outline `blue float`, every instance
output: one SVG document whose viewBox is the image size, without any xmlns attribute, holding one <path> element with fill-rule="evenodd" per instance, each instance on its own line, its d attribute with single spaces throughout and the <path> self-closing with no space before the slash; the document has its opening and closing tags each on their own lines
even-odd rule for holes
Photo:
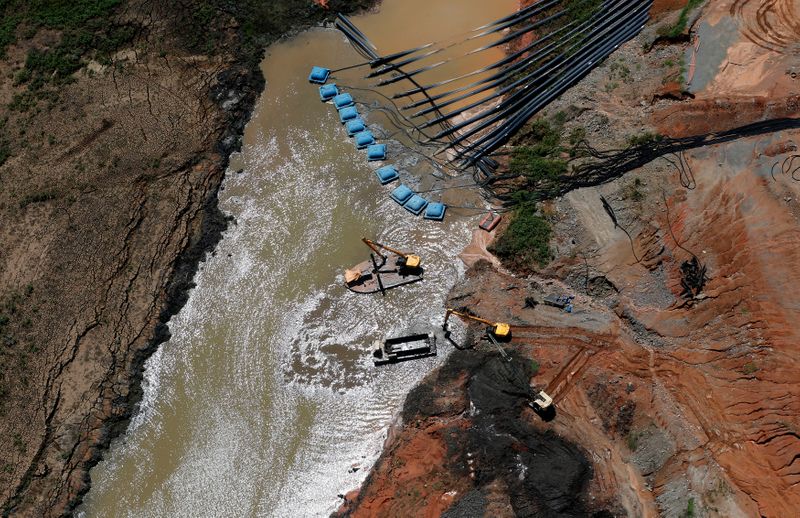
<svg viewBox="0 0 800 518">
<path fill-rule="evenodd" d="M 337 95 L 333 98 L 333 102 L 335 106 L 338 110 L 355 105 L 352 96 L 348 93 L 342 93 Z"/>
<path fill-rule="evenodd" d="M 332 99 L 339 94 L 338 87 L 334 84 L 325 84 L 319 88 L 320 97 L 322 101 L 328 101 Z"/>
<path fill-rule="evenodd" d="M 403 184 L 402 184 L 397 187 L 390 193 L 390 197 L 398 203 L 402 205 L 406 203 L 409 199 L 415 195 L 413 191 L 410 188 Z"/>
<path fill-rule="evenodd" d="M 415 193 L 403 206 L 407 210 L 416 215 L 419 215 L 422 211 L 428 205 L 428 201 Z"/>
<path fill-rule="evenodd" d="M 322 67 L 314 66 L 312 69 L 308 79 L 310 83 L 323 84 L 327 81 L 330 74 L 330 70 Z"/>
<path fill-rule="evenodd" d="M 348 134 L 348 136 L 352 137 L 356 134 L 365 130 L 366 128 L 364 121 L 360 118 L 356 118 L 351 120 L 346 123 L 346 127 Z"/>
<path fill-rule="evenodd" d="M 355 119 L 359 116 L 357 109 L 353 106 L 342 109 L 339 112 L 341 122 L 344 123 L 351 120 Z"/>
<path fill-rule="evenodd" d="M 399 174 L 393 166 L 389 165 L 388 166 L 384 166 L 376 170 L 375 172 L 381 184 L 384 185 L 396 180 L 399 178 Z"/>
<path fill-rule="evenodd" d="M 355 142 L 358 149 L 363 149 L 370 145 L 374 144 L 375 140 L 373 135 L 370 131 L 366 130 L 355 135 Z"/>
<path fill-rule="evenodd" d="M 442 221 L 444 218 L 446 207 L 443 203 L 435 202 L 428 205 L 424 215 L 424 219 L 434 220 L 438 221 Z"/>
<path fill-rule="evenodd" d="M 367 155 L 368 161 L 378 161 L 386 159 L 386 145 L 382 144 L 374 144 L 367 147 Z"/>
</svg>

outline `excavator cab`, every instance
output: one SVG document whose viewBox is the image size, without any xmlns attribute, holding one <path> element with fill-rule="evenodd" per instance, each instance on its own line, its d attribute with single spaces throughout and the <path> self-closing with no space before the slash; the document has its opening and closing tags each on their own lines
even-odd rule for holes
<svg viewBox="0 0 800 518">
<path fill-rule="evenodd" d="M 377 254 L 382 257 L 386 257 L 381 250 L 385 250 L 398 256 L 396 263 L 398 267 L 402 269 L 414 270 L 421 267 L 421 260 L 420 256 L 403 252 L 372 240 L 366 238 L 362 238 L 362 242 L 365 244 Z"/>
<path fill-rule="evenodd" d="M 492 333 L 496 336 L 500 338 L 505 338 L 509 336 L 511 332 L 510 325 L 506 323 L 495 323 Z"/>
<path fill-rule="evenodd" d="M 398 260 L 397 264 L 402 267 L 410 269 L 414 269 L 419 267 L 421 263 L 421 258 L 416 255 L 410 254 L 404 257 L 401 256 Z"/>
</svg>

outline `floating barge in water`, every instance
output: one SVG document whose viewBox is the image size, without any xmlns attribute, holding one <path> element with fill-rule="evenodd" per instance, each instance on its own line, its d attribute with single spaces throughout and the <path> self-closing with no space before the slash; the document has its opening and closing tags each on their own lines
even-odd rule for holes
<svg viewBox="0 0 800 518">
<path fill-rule="evenodd" d="M 362 237 L 362 242 L 368 246 L 374 253 L 370 253 L 370 260 L 360 263 L 352 268 L 345 271 L 345 283 L 348 289 L 355 292 L 364 294 L 380 292 L 403 285 L 419 281 L 423 279 L 423 270 L 420 257 L 416 255 L 403 252 L 368 239 Z M 391 254 L 383 254 L 383 249 Z"/>
<path fill-rule="evenodd" d="M 377 271 L 371 261 L 365 261 L 353 267 L 347 272 L 358 272 L 359 276 L 356 280 L 346 283 L 347 288 L 354 292 L 366 294 L 383 291 L 407 284 L 417 282 L 423 279 L 423 269 L 419 267 L 415 268 L 407 268 L 401 256 L 390 257 Z"/>
<path fill-rule="evenodd" d="M 386 339 L 382 341 L 378 340 L 374 343 L 373 360 L 375 365 L 379 366 L 388 364 L 434 356 L 437 354 L 436 345 L 436 338 L 434 334 L 430 333 L 422 333 Z"/>
</svg>

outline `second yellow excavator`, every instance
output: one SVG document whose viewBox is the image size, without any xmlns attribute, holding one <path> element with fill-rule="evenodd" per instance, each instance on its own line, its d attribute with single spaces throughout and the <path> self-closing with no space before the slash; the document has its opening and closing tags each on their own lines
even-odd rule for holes
<svg viewBox="0 0 800 518">
<path fill-rule="evenodd" d="M 399 256 L 401 260 L 398 260 L 398 266 L 410 269 L 419 268 L 421 264 L 421 258 L 416 255 L 402 252 L 366 238 L 362 238 L 362 241 L 377 254 L 385 259 L 385 254 L 380 250 L 385 250 Z"/>
<path fill-rule="evenodd" d="M 495 336 L 499 338 L 509 338 L 511 334 L 511 330 L 510 325 L 506 323 L 494 322 L 475 316 L 448 308 L 446 312 L 445 320 L 442 328 L 446 330 L 448 320 L 451 314 L 454 314 L 460 317 L 486 324 L 490 327 L 489 331 Z"/>
</svg>

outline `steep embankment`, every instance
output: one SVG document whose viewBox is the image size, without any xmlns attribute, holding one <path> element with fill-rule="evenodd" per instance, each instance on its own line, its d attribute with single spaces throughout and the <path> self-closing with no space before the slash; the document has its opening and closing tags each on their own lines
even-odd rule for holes
<svg viewBox="0 0 800 518">
<path fill-rule="evenodd" d="M 0 498 L 4 515 L 55 516 L 71 511 L 88 488 L 88 473 L 111 439 L 123 431 L 139 399 L 142 363 L 168 335 L 165 323 L 185 302 L 198 261 L 220 238 L 226 223 L 215 202 L 230 153 L 239 147 L 240 135 L 264 83 L 257 66 L 264 46 L 287 32 L 322 20 L 328 12 L 309 1 L 253 2 L 112 0 L 54 6 L 47 3 L 5 2 L 0 27 L 0 42 L 3 46 L 0 133 L 0 331 Z M 350 11 L 372 3 L 365 0 L 330 1 L 332 10 Z"/>
<path fill-rule="evenodd" d="M 554 230 L 552 263 L 534 275 L 498 271 L 484 262 L 475 264 L 452 294 L 451 303 L 494 321 L 511 322 L 514 336 L 509 346 L 520 369 L 533 358 L 541 367 L 529 382 L 555 396 L 556 418 L 546 423 L 527 410 L 504 417 L 575 446 L 591 464 L 593 475 L 585 487 L 583 506 L 629 516 L 792 516 L 800 505 L 800 390 L 797 380 L 800 299 L 787 287 L 796 284 L 800 230 L 800 183 L 792 159 L 800 133 L 794 130 L 742 138 L 696 149 L 654 161 L 607 184 L 574 191 L 539 208 Z M 791 50 L 800 42 L 798 7 L 788 2 L 710 2 L 687 12 L 683 29 L 676 2 L 657 2 L 655 23 L 551 106 L 545 116 L 564 113 L 564 134 L 580 127 L 593 147 L 616 150 L 630 145 L 626 140 L 649 132 L 676 137 L 723 130 L 776 117 L 799 117 Z M 402 421 L 392 431 L 382 458 L 360 493 L 351 495 L 342 513 L 357 516 L 394 515 L 418 501 L 433 517 L 438 509 L 468 509 L 471 516 L 538 515 L 514 507 L 513 492 L 501 476 L 488 485 L 484 476 L 470 476 L 467 438 L 480 431 L 480 410 L 468 397 L 470 385 L 490 363 L 476 362 L 451 375 L 443 371 L 429 376 L 425 390 L 444 399 L 456 393 L 455 403 L 420 412 L 417 391 L 409 397 Z M 681 264 L 695 255 L 707 269 L 708 280 L 698 297 L 683 297 Z M 507 454 L 496 452 L 489 462 L 506 467 L 522 481 L 550 474 L 550 465 L 521 457 L 515 466 L 506 465 Z M 543 295 L 570 293 L 577 295 L 573 314 L 542 305 Z M 447 366 L 465 365 L 478 353 L 455 351 Z M 421 468 L 411 461 L 413 451 L 436 451 Z M 495 426 L 485 442 L 508 440 L 505 430 Z M 600 196 L 608 200 L 619 226 L 605 213 Z M 441 492 L 430 489 L 436 472 L 445 485 Z M 451 423 L 460 425 L 460 441 L 450 434 Z M 476 346 L 488 355 L 492 349 L 484 340 Z"/>
</svg>

